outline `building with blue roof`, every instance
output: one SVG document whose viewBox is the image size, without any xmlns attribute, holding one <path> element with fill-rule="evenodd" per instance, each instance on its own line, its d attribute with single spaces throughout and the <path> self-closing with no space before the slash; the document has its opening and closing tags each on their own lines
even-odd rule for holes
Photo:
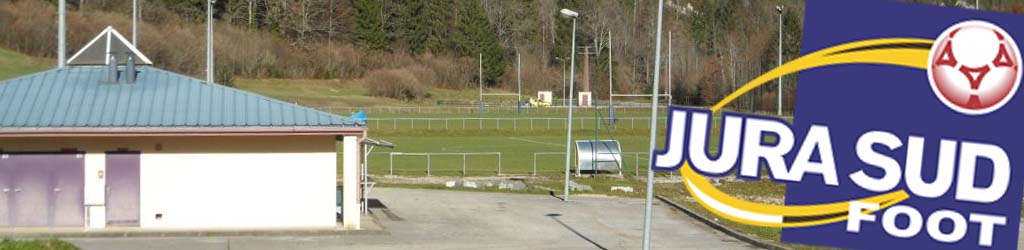
<svg viewBox="0 0 1024 250">
<path fill-rule="evenodd" d="M 345 228 L 359 228 L 359 203 L 360 147 L 366 133 L 365 121 L 313 109 L 160 69 L 109 26 L 61 67 L 0 82 L 0 227 L 71 227 L 102 228 L 116 226 L 148 228 L 215 228 L 338 227 L 335 209 L 339 144 L 341 148 L 346 190 L 343 203 Z"/>
</svg>

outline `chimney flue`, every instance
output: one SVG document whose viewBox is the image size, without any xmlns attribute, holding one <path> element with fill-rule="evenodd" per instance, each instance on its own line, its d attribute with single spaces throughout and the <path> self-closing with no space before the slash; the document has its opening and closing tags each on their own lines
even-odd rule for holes
<svg viewBox="0 0 1024 250">
<path fill-rule="evenodd" d="M 130 84 L 134 84 L 136 79 L 136 67 L 134 55 L 130 51 L 128 54 L 125 70 L 126 72 L 126 83 Z"/>
<path fill-rule="evenodd" d="M 109 57 L 108 64 L 108 79 L 110 83 L 114 83 L 114 84 L 118 83 L 118 63 L 117 58 L 115 54 L 111 53 Z"/>
</svg>

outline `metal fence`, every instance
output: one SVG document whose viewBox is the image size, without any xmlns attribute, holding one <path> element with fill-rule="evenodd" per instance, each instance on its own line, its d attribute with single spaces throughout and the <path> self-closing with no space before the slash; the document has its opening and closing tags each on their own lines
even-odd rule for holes
<svg viewBox="0 0 1024 250">
<path fill-rule="evenodd" d="M 503 159 L 504 154 L 500 152 L 385 152 L 373 152 L 367 156 L 377 159 L 367 167 L 370 174 L 377 174 L 419 176 L 449 175 L 454 174 L 464 176 L 470 175 L 493 176 L 524 175 L 557 174 L 564 173 L 565 152 L 524 152 L 524 159 L 517 161 L 513 161 L 513 169 L 506 169 L 505 164 L 508 159 Z M 645 152 L 622 152 L 622 158 L 621 174 L 638 178 L 645 177 L 648 170 L 649 154 Z M 660 172 L 657 176 L 675 176 L 675 172 Z M 578 169 L 574 157 L 571 164 L 573 170 Z M 530 153 L 532 156 L 532 165 L 528 162 Z M 386 161 L 380 157 L 387 157 Z"/>
<path fill-rule="evenodd" d="M 481 110 L 479 106 L 376 106 L 372 107 L 317 107 L 316 109 L 339 114 L 349 114 L 358 111 L 363 111 L 369 113 L 406 114 L 479 114 Z M 557 114 L 566 113 L 567 106 L 552 106 L 550 107 L 522 107 L 522 113 L 527 114 Z M 515 106 L 486 106 L 482 109 L 484 113 L 517 113 L 520 109 Z M 633 106 L 621 107 L 617 106 L 614 112 L 649 112 L 651 107 Z M 573 106 L 574 110 L 584 110 L 582 111 L 597 109 L 607 110 L 608 106 L 599 106 L 583 107 Z M 663 112 L 667 109 L 659 106 L 659 112 Z"/>
<path fill-rule="evenodd" d="M 439 169 L 433 168 L 432 161 L 433 158 L 449 156 L 461 157 L 461 172 L 463 176 L 467 175 L 469 170 L 467 167 L 467 158 L 470 156 L 496 156 L 497 175 L 502 175 L 501 152 L 478 152 L 456 153 L 416 153 L 394 152 L 387 152 L 389 159 L 389 166 L 388 171 L 389 175 L 395 175 L 395 156 L 417 156 L 425 158 L 425 171 L 427 176 L 432 176 L 432 171 L 451 171 L 452 169 L 443 168 Z M 445 167 L 449 167 L 451 166 L 445 163 Z"/>
<path fill-rule="evenodd" d="M 567 118 L 545 118 L 541 117 L 519 118 L 401 118 L 368 118 L 367 127 L 374 129 L 458 129 L 462 130 L 473 129 L 481 130 L 485 129 L 528 130 L 555 129 L 565 129 L 567 125 Z M 608 118 L 578 117 L 573 120 L 574 128 L 594 128 L 599 121 L 602 127 L 611 125 L 616 128 L 631 129 L 645 129 L 650 127 L 650 117 L 624 117 Z M 658 117 L 658 121 L 664 121 L 666 117 Z"/>
<path fill-rule="evenodd" d="M 565 152 L 533 152 L 533 163 L 531 175 L 536 175 L 540 172 L 564 172 L 564 158 Z M 634 177 L 639 177 L 646 173 L 649 159 L 649 154 L 646 152 L 621 152 L 623 165 L 620 172 L 624 173 L 633 172 Z M 545 169 L 556 169 L 554 170 L 538 170 L 540 169 L 539 165 L 543 165 L 545 163 L 539 163 L 539 159 L 545 156 L 561 156 L 557 162 L 561 168 L 553 167 L 553 164 L 546 164 Z M 571 164 L 574 169 L 579 169 L 575 164 L 575 160 L 573 160 Z M 674 172 L 671 171 L 663 174 L 670 176 L 674 176 Z"/>
</svg>

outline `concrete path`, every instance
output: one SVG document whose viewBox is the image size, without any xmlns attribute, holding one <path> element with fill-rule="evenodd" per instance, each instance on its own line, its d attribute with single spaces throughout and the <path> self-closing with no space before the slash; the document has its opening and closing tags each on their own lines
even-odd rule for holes
<svg viewBox="0 0 1024 250">
<path fill-rule="evenodd" d="M 568 204 L 552 196 L 431 190 L 376 188 L 371 196 L 385 206 L 371 209 L 376 220 L 386 233 L 378 234 L 305 237 L 191 237 L 169 238 L 87 238 L 67 240 L 85 249 L 130 249 L 135 250 L 160 249 L 426 249 L 640 249 L 642 234 L 643 200 L 605 197 L 576 197 Z M 713 230 L 662 203 L 655 203 L 654 245 L 655 249 L 750 249 L 754 247 Z"/>
</svg>

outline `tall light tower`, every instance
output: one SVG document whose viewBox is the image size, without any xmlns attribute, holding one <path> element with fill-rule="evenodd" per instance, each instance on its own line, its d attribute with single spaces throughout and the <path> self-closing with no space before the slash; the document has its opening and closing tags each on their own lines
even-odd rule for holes
<svg viewBox="0 0 1024 250">
<path fill-rule="evenodd" d="M 216 0 L 208 0 L 207 3 L 207 61 L 207 75 L 206 77 L 207 83 L 211 84 L 215 83 L 214 76 L 214 62 L 213 39 L 213 5 Z"/>
<path fill-rule="evenodd" d="M 137 42 L 137 31 L 138 13 L 137 13 L 139 9 L 138 8 L 137 0 L 133 0 L 132 3 L 132 45 L 136 47 L 138 47 Z"/>
<path fill-rule="evenodd" d="M 776 67 L 782 66 L 783 42 L 782 44 L 783 32 L 783 16 L 784 6 L 780 5 L 776 5 L 776 9 L 779 14 L 779 37 L 778 44 L 779 42 L 778 57 L 778 64 Z M 780 75 L 778 79 L 778 86 L 777 93 L 778 97 L 777 108 L 777 115 L 782 117 L 782 90 L 783 92 L 782 84 L 783 76 Z"/>
<path fill-rule="evenodd" d="M 58 3 L 58 49 L 57 54 L 58 68 L 61 68 L 65 67 L 66 59 L 66 0 L 59 0 Z"/>
<path fill-rule="evenodd" d="M 560 11 L 561 15 L 567 18 L 571 18 L 573 22 L 571 51 L 570 52 L 571 56 L 570 63 L 570 75 L 568 95 L 568 104 L 567 108 L 568 112 L 567 125 L 566 149 L 565 168 L 565 181 L 563 201 L 568 201 L 569 199 L 570 165 L 571 161 L 572 136 L 573 106 L 573 97 L 572 93 L 574 90 L 574 86 L 575 40 L 576 20 L 580 13 L 567 9 L 561 9 Z"/>
<path fill-rule="evenodd" d="M 517 104 L 517 112 L 521 114 L 522 112 L 522 95 L 521 86 L 522 88 L 521 81 L 521 58 L 520 54 L 517 49 Z"/>
<path fill-rule="evenodd" d="M 478 65 L 478 77 L 479 95 L 478 99 L 479 111 L 481 113 L 483 113 L 484 109 L 483 94 L 483 83 L 482 62 L 482 53 L 479 54 Z"/>
</svg>

